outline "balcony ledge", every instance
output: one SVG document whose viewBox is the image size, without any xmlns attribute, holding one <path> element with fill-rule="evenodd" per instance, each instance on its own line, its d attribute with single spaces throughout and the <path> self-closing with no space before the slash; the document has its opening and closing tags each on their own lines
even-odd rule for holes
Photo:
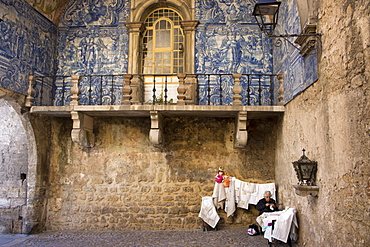
<svg viewBox="0 0 370 247">
<path fill-rule="evenodd" d="M 66 106 L 31 106 L 30 113 L 60 117 L 71 117 L 71 112 L 75 111 L 84 113 L 92 117 L 113 117 L 117 116 L 128 117 L 150 117 L 150 111 L 156 111 L 160 112 L 165 117 L 175 117 L 179 116 L 186 117 L 220 117 L 233 118 L 237 116 L 239 112 L 247 112 L 250 119 L 255 119 L 276 116 L 284 112 L 284 106 L 240 106 L 206 105 L 157 105 L 93 105 L 95 106 L 88 105 Z"/>
<path fill-rule="evenodd" d="M 236 118 L 235 131 L 234 148 L 245 148 L 248 136 L 247 129 L 247 119 L 257 119 L 271 117 L 276 117 L 284 112 L 284 106 L 236 106 L 202 105 L 97 105 L 93 106 L 77 105 L 72 106 L 33 106 L 29 109 L 31 114 L 38 114 L 56 117 L 69 117 L 73 120 L 72 141 L 84 147 L 93 147 L 95 136 L 93 132 L 93 127 L 94 117 L 150 117 L 151 121 L 151 127 L 149 135 L 150 141 L 154 146 L 159 147 L 163 144 L 163 135 L 162 122 L 164 117 L 207 117 L 232 118 Z"/>
</svg>

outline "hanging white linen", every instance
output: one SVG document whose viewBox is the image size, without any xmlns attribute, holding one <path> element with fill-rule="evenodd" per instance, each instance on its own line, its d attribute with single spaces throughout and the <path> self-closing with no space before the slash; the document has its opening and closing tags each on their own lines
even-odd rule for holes
<svg viewBox="0 0 370 247">
<path fill-rule="evenodd" d="M 224 185 L 221 183 L 217 183 L 216 181 L 214 188 L 214 190 L 212 196 L 214 204 L 214 205 L 217 209 L 222 208 L 223 208 L 224 204 L 224 200 L 226 199 L 226 194 Z"/>
<path fill-rule="evenodd" d="M 249 208 L 250 200 L 252 193 L 254 193 L 256 189 L 256 184 L 254 183 L 252 183 L 241 181 L 239 192 L 239 201 L 237 202 L 237 206 L 240 208 L 248 209 Z"/>
<path fill-rule="evenodd" d="M 272 196 L 270 197 L 275 200 L 275 191 L 276 191 L 275 187 L 275 183 L 267 183 L 265 184 L 254 184 L 256 185 L 254 193 L 251 194 L 250 198 L 249 203 L 252 204 L 256 205 L 260 199 L 264 198 L 264 195 L 265 191 L 270 191 Z"/>
<path fill-rule="evenodd" d="M 230 182 L 229 187 L 225 188 L 226 194 L 225 212 L 227 213 L 227 217 L 231 216 L 235 211 L 236 210 L 236 206 L 235 187 L 235 178 L 233 177 L 229 177 Z"/>
<path fill-rule="evenodd" d="M 216 226 L 220 218 L 213 203 L 213 198 L 209 196 L 204 196 L 206 197 L 202 197 L 201 209 L 200 210 L 199 217 L 203 219 L 203 221 L 213 228 Z"/>
<path fill-rule="evenodd" d="M 289 209 L 283 211 L 278 218 L 274 225 L 274 229 L 272 234 L 272 238 L 282 241 L 287 244 L 287 238 L 288 240 L 289 233 L 295 233 L 297 228 L 298 228 L 298 225 L 296 217 L 296 210 L 293 208 L 287 208 Z"/>
</svg>

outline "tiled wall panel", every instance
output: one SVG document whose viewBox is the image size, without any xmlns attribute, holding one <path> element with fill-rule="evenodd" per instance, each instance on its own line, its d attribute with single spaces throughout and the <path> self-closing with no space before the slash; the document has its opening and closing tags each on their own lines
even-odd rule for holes
<svg viewBox="0 0 370 247">
<path fill-rule="evenodd" d="M 32 8 L 28 3 L 23 0 L 0 0 L 0 17 L 3 21 L 0 24 L 0 86 L 14 91 L 19 93 L 26 94 L 28 83 L 28 76 L 32 74 L 37 75 L 53 75 L 54 73 L 56 38 L 57 29 L 51 22 Z"/>
</svg>

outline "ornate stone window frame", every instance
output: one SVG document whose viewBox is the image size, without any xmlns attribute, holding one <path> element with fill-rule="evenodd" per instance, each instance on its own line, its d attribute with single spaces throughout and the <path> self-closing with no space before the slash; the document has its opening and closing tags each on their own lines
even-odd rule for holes
<svg viewBox="0 0 370 247">
<path fill-rule="evenodd" d="M 128 70 L 128 74 L 136 75 L 140 74 L 141 62 L 141 47 L 142 34 L 144 30 L 143 22 L 149 13 L 158 8 L 169 8 L 178 12 L 183 18 L 181 25 L 183 29 L 185 38 L 184 51 L 184 62 L 185 66 L 184 71 L 185 74 L 194 74 L 194 68 L 195 34 L 196 29 L 195 29 L 199 22 L 194 19 L 194 1 L 180 1 L 176 0 L 172 1 L 160 0 L 143 0 L 139 1 L 131 1 L 130 18 L 130 22 L 126 23 L 126 27 L 128 28 L 129 38 Z"/>
</svg>

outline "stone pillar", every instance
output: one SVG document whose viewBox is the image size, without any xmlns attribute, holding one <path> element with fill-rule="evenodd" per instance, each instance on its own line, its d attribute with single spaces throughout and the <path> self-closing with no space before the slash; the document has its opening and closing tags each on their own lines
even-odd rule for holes
<svg viewBox="0 0 370 247">
<path fill-rule="evenodd" d="M 125 105 L 130 105 L 131 103 L 130 101 L 131 97 L 130 93 L 131 95 L 132 90 L 130 85 L 132 76 L 131 74 L 125 74 L 123 75 L 124 79 L 124 83 L 122 91 L 123 91 L 122 100 L 122 104 Z"/>
<path fill-rule="evenodd" d="M 29 76 L 28 80 L 29 84 L 28 90 L 27 91 L 27 95 L 25 105 L 27 107 L 32 107 L 34 104 L 34 100 L 35 90 L 33 88 L 34 84 L 36 80 L 36 77 L 34 76 Z"/>
<path fill-rule="evenodd" d="M 178 93 L 177 98 L 178 98 L 177 105 L 185 105 L 186 102 L 185 101 L 186 96 L 185 95 L 186 89 L 184 85 L 184 81 L 186 76 L 186 74 L 178 74 L 177 76 L 179 80 L 179 87 L 177 89 Z"/>
<path fill-rule="evenodd" d="M 71 76 L 73 85 L 70 90 L 71 94 L 72 94 L 71 99 L 70 106 L 80 105 L 79 104 L 79 102 L 78 102 L 80 98 L 79 96 L 81 92 L 80 91 L 79 86 L 80 76 L 78 75 L 73 75 Z"/>
<path fill-rule="evenodd" d="M 242 75 L 243 74 L 237 73 L 233 74 L 232 75 L 234 79 L 233 96 L 233 101 L 232 105 L 235 106 L 240 106 L 242 105 L 242 101 L 241 100 L 242 96 L 240 94 L 242 90 L 242 88 L 240 84 L 240 79 Z"/>
<path fill-rule="evenodd" d="M 278 73 L 277 78 L 279 80 L 279 84 L 278 95 L 279 93 L 278 100 L 278 105 L 284 105 L 284 91 L 283 78 L 283 74 L 279 74 Z"/>
<path fill-rule="evenodd" d="M 132 79 L 131 80 L 131 91 L 132 89 L 131 96 L 131 103 L 134 104 L 142 104 L 144 99 L 143 94 L 143 80 L 141 76 L 139 75 L 134 75 Z"/>
<path fill-rule="evenodd" d="M 184 32 L 185 39 L 184 52 L 184 63 L 185 67 L 184 69 L 184 73 L 189 74 L 193 74 L 194 72 L 194 66 L 195 46 L 195 36 L 196 26 L 198 25 L 199 21 L 193 20 L 185 20 L 180 23 Z"/>
<path fill-rule="evenodd" d="M 144 29 L 142 22 L 131 22 L 125 24 L 128 29 L 129 35 L 129 40 L 128 69 L 128 73 L 134 76 L 131 81 L 131 104 L 143 104 L 143 81 L 140 75 L 141 71 L 140 72 L 141 58 L 141 34 Z"/>
<path fill-rule="evenodd" d="M 143 32 L 144 28 L 142 24 L 142 22 L 130 22 L 125 24 L 128 29 L 129 35 L 129 41 L 128 46 L 129 44 L 128 65 L 128 73 L 131 74 L 139 74 L 139 71 L 141 62 L 141 58 L 140 54 L 141 48 L 140 49 L 141 39 L 140 41 L 141 36 L 141 32 Z"/>
</svg>

